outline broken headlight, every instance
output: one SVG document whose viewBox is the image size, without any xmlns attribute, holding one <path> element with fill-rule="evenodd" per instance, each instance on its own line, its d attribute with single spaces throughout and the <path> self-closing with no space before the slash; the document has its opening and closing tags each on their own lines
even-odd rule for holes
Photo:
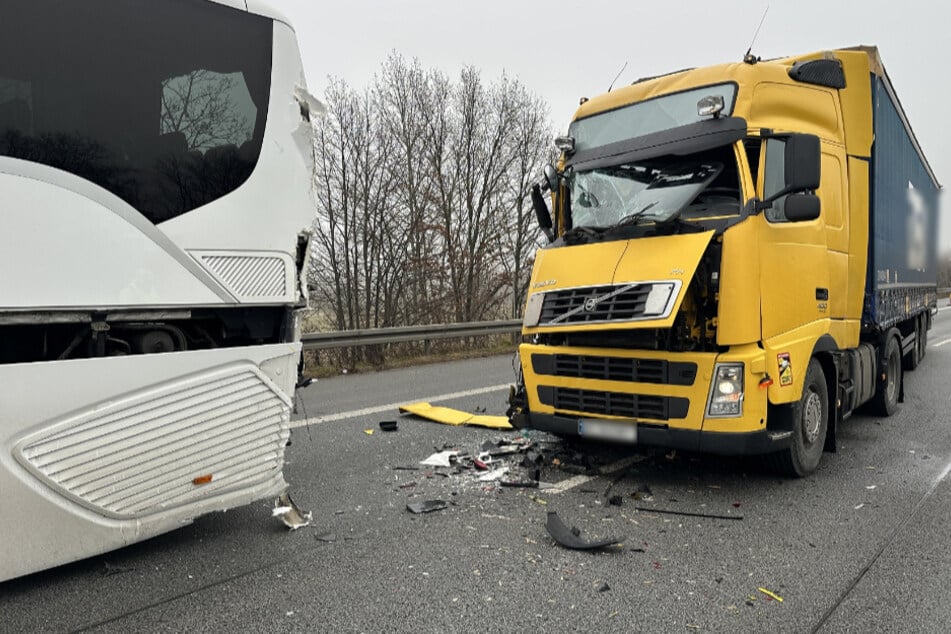
<svg viewBox="0 0 951 634">
<path fill-rule="evenodd" d="M 742 416 L 742 405 L 744 397 L 744 365 L 740 363 L 717 363 L 707 404 L 707 416 L 717 418 Z"/>
</svg>

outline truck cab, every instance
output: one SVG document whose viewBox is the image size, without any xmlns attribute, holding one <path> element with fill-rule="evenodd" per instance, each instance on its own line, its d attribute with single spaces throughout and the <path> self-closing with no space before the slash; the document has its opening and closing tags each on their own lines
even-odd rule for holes
<svg viewBox="0 0 951 634">
<path fill-rule="evenodd" d="M 868 400 L 884 412 L 893 411 L 900 396 L 902 364 L 917 364 L 929 318 L 927 307 L 935 301 L 934 266 L 926 263 L 909 279 L 907 265 L 885 275 L 900 286 L 884 290 L 875 284 L 885 255 L 911 247 L 876 241 L 894 215 L 904 219 L 909 205 L 888 200 L 912 187 L 920 194 L 926 224 L 935 222 L 938 186 L 897 102 L 875 49 L 852 49 L 764 62 L 756 58 L 649 79 L 581 103 L 566 136 L 555 140 L 562 157 L 533 195 L 540 222 L 553 240 L 537 253 L 525 308 L 518 383 L 510 399 L 513 424 L 561 434 L 725 454 L 772 454 L 780 471 L 801 476 L 816 470 L 824 448 L 834 449 L 834 425 Z M 908 164 L 876 175 L 877 127 L 889 123 L 875 97 L 887 102 L 899 116 L 898 140 L 887 140 Z M 897 296 L 902 309 L 888 320 L 882 317 Z M 922 261 L 934 260 L 934 245 L 924 245 Z M 551 189 L 551 213 L 541 189 Z"/>
</svg>

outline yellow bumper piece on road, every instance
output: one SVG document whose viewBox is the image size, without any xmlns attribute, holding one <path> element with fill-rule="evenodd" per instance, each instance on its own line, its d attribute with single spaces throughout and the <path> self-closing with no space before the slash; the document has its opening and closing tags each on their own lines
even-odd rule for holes
<svg viewBox="0 0 951 634">
<path fill-rule="evenodd" d="M 506 416 L 479 415 L 441 406 L 433 406 L 427 401 L 399 406 L 399 412 L 406 414 L 411 414 L 437 422 L 450 425 L 469 425 L 485 427 L 496 429 L 513 429 Z"/>
</svg>

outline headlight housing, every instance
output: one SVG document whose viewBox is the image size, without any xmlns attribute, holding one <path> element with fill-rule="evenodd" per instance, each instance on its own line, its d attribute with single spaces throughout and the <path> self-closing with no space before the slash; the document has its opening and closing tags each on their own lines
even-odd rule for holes
<svg viewBox="0 0 951 634">
<path fill-rule="evenodd" d="M 744 379 L 745 369 L 743 363 L 717 363 L 708 399 L 706 416 L 713 418 L 741 417 L 744 397 Z"/>
</svg>

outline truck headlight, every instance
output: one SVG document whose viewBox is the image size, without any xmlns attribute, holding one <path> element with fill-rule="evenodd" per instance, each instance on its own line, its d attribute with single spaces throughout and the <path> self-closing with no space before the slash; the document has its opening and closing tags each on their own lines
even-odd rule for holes
<svg viewBox="0 0 951 634">
<path fill-rule="evenodd" d="M 742 405 L 744 397 L 744 365 L 740 363 L 717 363 L 708 401 L 707 412 L 707 417 L 737 417 L 742 415 Z"/>
</svg>

